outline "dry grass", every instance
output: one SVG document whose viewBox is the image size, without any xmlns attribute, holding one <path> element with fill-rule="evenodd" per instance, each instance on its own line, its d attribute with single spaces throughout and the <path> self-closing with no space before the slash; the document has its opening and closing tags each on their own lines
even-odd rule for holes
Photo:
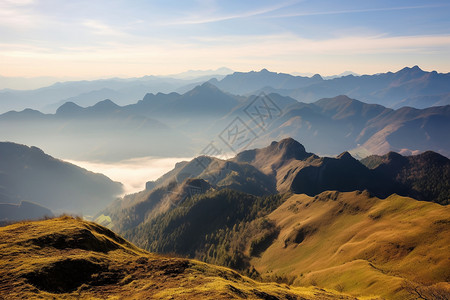
<svg viewBox="0 0 450 300">
<path fill-rule="evenodd" d="M 307 286 L 312 285 L 331 288 L 355 295 L 381 295 L 389 299 L 415 299 L 411 293 L 402 287 L 405 279 L 425 288 L 433 289 L 437 285 L 450 291 L 450 229 L 450 207 L 393 195 L 384 200 L 372 197 L 366 192 L 325 192 L 317 196 L 294 195 L 269 216 L 281 229 L 278 239 L 258 258 L 254 258 L 251 262 L 264 278 L 285 277 L 294 278 L 294 284 Z M 298 242 L 292 242 L 296 237 Z"/>
<path fill-rule="evenodd" d="M 337 292 L 314 288 L 290 287 L 283 284 L 256 282 L 229 269 L 186 259 L 160 256 L 146 252 L 129 243 L 109 230 L 97 224 L 68 216 L 32 222 L 21 222 L 0 228 L 0 298 L 15 299 L 183 299 L 355 299 Z"/>
</svg>

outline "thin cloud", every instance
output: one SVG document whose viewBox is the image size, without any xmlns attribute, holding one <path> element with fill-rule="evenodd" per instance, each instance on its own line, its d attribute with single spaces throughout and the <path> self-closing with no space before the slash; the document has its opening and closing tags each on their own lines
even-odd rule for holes
<svg viewBox="0 0 450 300">
<path fill-rule="evenodd" d="M 113 36 L 125 36 L 126 34 L 122 31 L 107 25 L 97 20 L 87 20 L 83 22 L 82 21 L 82 25 L 89 29 L 91 33 L 98 35 Z"/>
<path fill-rule="evenodd" d="M 29 5 L 33 3 L 33 1 L 21 0 L 22 1 L 17 0 L 15 1 L 10 0 L 6 1 L 0 1 L 0 25 L 5 26 L 9 28 L 25 28 L 35 26 L 38 20 L 38 18 L 34 14 L 29 11 Z"/>
<path fill-rule="evenodd" d="M 408 10 L 415 9 L 436 8 L 449 7 L 450 5 L 445 5 L 432 5 L 410 6 L 395 7 L 381 8 L 363 9 L 345 10 L 331 11 L 309 12 L 303 12 L 283 14 L 276 15 L 266 16 L 266 18 L 277 18 L 296 17 L 309 16 L 328 15 L 351 14 L 357 13 L 378 12 L 389 11 Z"/>
<path fill-rule="evenodd" d="M 167 23 L 164 25 L 186 25 L 203 24 L 223 21 L 237 19 L 247 18 L 265 14 L 276 11 L 280 9 L 288 7 L 301 1 L 287 1 L 279 4 L 268 7 L 261 8 L 254 10 L 241 13 L 231 14 L 226 14 L 214 16 L 206 16 L 189 18 L 172 22 Z"/>
</svg>

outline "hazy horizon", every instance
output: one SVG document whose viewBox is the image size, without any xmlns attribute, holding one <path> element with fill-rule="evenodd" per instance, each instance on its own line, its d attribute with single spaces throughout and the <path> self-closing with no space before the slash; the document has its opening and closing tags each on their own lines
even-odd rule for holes
<svg viewBox="0 0 450 300">
<path fill-rule="evenodd" d="M 246 2 L 231 1 L 223 2 L 206 0 L 181 2 L 176 5 L 164 2 L 143 2 L 131 4 L 127 2 L 84 1 L 51 3 L 43 0 L 2 0 L 0 4 L 0 67 L 2 76 L 19 77 L 41 76 L 87 78 L 110 77 L 138 77 L 150 74 L 161 75 L 177 74 L 186 70 L 209 70 L 225 66 L 237 71 L 259 70 L 263 68 L 278 72 L 291 73 L 298 72 L 334 75 L 350 70 L 360 74 L 370 74 L 398 70 L 405 66 L 419 65 L 423 69 L 447 73 L 450 68 L 450 21 L 448 17 L 450 4 L 444 1 L 398 1 L 394 4 L 388 1 L 285 1 L 275 4 L 270 1 Z"/>
<path fill-rule="evenodd" d="M 206 70 L 194 70 L 190 69 L 174 74 L 146 74 L 142 76 L 134 76 L 128 77 L 125 75 L 117 75 L 93 77 L 71 77 L 33 76 L 29 77 L 11 76 L 4 76 L 0 74 L 0 90 L 4 89 L 21 90 L 32 90 L 50 86 L 57 83 L 77 81 L 89 81 L 115 79 L 126 79 L 141 78 L 147 76 L 154 76 L 162 78 L 174 78 L 187 80 L 209 75 L 222 75 L 213 73 L 222 69 L 229 69 L 225 66 L 214 70 L 210 69 Z M 349 73 L 355 73 L 359 76 L 368 75 L 373 75 L 381 73 L 396 72 L 406 67 L 412 68 L 417 65 L 410 65 L 397 69 L 390 69 L 382 72 L 370 73 L 366 72 L 360 73 L 353 72 L 352 70 L 345 70 L 339 73 L 321 73 L 304 71 L 306 72 L 297 71 L 288 73 L 270 69 L 268 71 L 276 73 L 282 73 L 289 74 L 294 76 L 311 77 L 318 74 L 327 79 L 326 77 L 334 77 Z M 265 68 L 260 69 L 240 70 L 230 70 L 230 72 L 223 75 L 231 74 L 234 72 L 258 72 Z M 183 74 L 190 72 L 201 72 L 205 75 L 201 75 L 189 77 Z M 418 67 L 427 72 L 438 71 L 434 69 L 425 69 L 418 65 Z M 439 73 L 449 73 L 447 72 L 438 72 Z"/>
</svg>

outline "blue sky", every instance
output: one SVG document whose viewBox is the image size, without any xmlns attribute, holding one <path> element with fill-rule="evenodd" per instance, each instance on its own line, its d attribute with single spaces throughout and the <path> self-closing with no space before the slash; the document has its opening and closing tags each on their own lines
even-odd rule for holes
<svg viewBox="0 0 450 300">
<path fill-rule="evenodd" d="M 192 69 L 214 69 L 224 66 L 239 71 L 259 70 L 263 68 L 279 72 L 319 73 L 323 75 L 337 74 L 349 70 L 363 74 L 391 71 L 395 71 L 405 66 L 418 65 L 426 70 L 450 72 L 450 1 L 323 1 L 319 0 L 313 1 L 219 1 L 207 0 L 191 1 L 75 0 L 71 1 L 51 0 L 0 0 L 0 76 L 63 76 L 90 78 L 119 76 L 126 77 L 173 74 Z"/>
</svg>

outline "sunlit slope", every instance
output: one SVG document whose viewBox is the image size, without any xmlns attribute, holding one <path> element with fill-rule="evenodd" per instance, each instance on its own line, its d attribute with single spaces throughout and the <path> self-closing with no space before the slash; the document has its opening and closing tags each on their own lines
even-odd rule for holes
<svg viewBox="0 0 450 300">
<path fill-rule="evenodd" d="M 383 200 L 371 196 L 366 192 L 325 192 L 317 196 L 294 195 L 268 216 L 280 229 L 278 237 L 265 251 L 251 261 L 263 278 L 283 277 L 295 284 L 331 287 L 356 295 L 381 295 L 388 298 L 402 299 L 413 295 L 400 287 L 419 285 L 423 289 L 450 290 L 448 282 L 450 278 L 450 207 L 393 195 Z"/>
<path fill-rule="evenodd" d="M 164 257 L 148 253 L 134 246 L 107 229 L 94 223 L 68 217 L 42 221 L 24 222 L 0 228 L 0 298 L 15 299 L 72 299 L 230 299 L 354 299 L 336 292 L 313 288 L 297 288 L 271 283 L 258 283 L 229 269 L 186 259 Z"/>
</svg>

